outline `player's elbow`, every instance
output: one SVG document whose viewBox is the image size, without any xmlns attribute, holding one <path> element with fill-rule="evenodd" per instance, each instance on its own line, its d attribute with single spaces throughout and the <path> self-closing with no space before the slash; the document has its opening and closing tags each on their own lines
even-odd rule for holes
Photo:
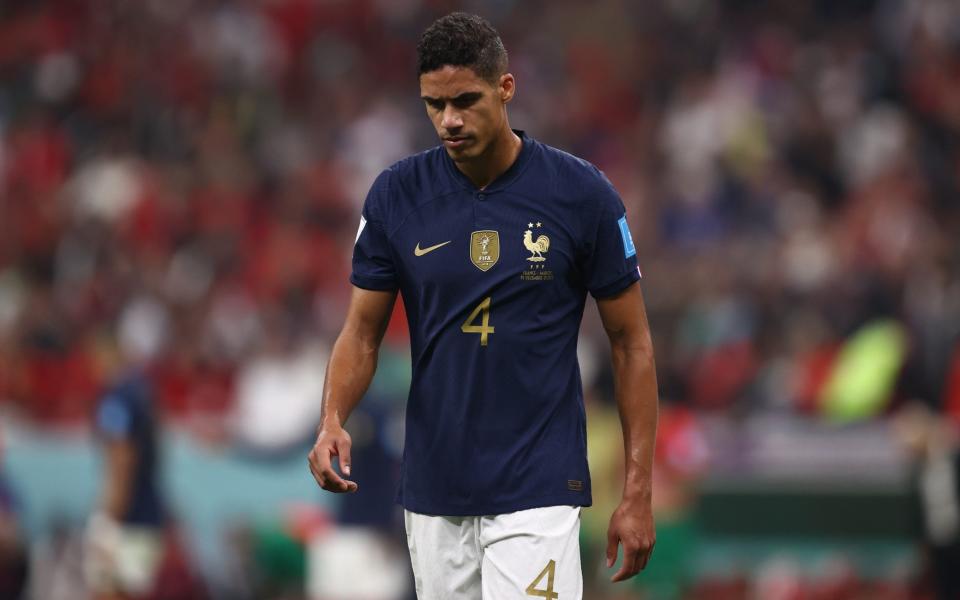
<svg viewBox="0 0 960 600">
<path fill-rule="evenodd" d="M 623 335 L 611 340 L 612 356 L 614 365 L 620 365 L 633 369 L 638 368 L 643 369 L 652 368 L 654 364 L 654 354 L 652 341 L 648 332 L 629 335 Z"/>
</svg>

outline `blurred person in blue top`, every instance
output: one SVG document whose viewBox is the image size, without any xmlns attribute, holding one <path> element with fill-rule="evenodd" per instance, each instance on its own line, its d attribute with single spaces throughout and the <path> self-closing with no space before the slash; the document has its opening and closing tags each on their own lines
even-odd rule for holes
<svg viewBox="0 0 960 600">
<path fill-rule="evenodd" d="M 496 600 L 531 596 L 567 600 L 582 598 L 582 572 L 578 538 L 581 508 L 592 504 L 582 387 L 575 349 L 587 294 L 594 296 L 611 345 L 616 397 L 623 431 L 626 474 L 622 496 L 608 524 L 607 567 L 613 567 L 622 544 L 623 560 L 612 580 L 630 579 L 647 565 L 655 537 L 651 505 L 652 467 L 657 415 L 657 394 L 652 345 L 639 282 L 641 275 L 622 200 L 605 175 L 591 163 L 541 143 L 509 125 L 506 108 L 517 89 L 497 30 L 480 17 L 456 12 L 435 21 L 422 35 L 417 49 L 420 97 L 442 144 L 390 166 L 376 179 L 365 201 L 354 246 L 351 303 L 327 367 L 318 438 L 309 456 L 310 470 L 321 488 L 336 493 L 355 492 L 359 486 L 351 478 L 351 438 L 343 426 L 372 381 L 380 344 L 398 293 L 402 294 L 410 330 L 413 371 L 407 405 L 405 436 L 398 499 L 404 508 L 408 543 L 419 600 Z"/>
<path fill-rule="evenodd" d="M 12 484 L 3 472 L 3 441 L 0 437 L 0 598 L 15 600 L 21 597 L 26 585 L 28 570 L 28 563 L 22 530 L 20 524 L 20 503 Z"/>
<path fill-rule="evenodd" d="M 103 477 L 98 505 L 89 520 L 86 539 L 84 570 L 88 585 L 94 597 L 99 600 L 130 599 L 144 597 L 152 591 L 163 558 L 167 515 L 159 485 L 159 463 L 158 424 L 154 404 L 154 393 L 147 367 L 163 339 L 157 327 L 150 327 L 149 305 L 133 303 L 120 319 L 118 339 L 121 362 L 115 382 L 102 397 L 96 410 L 95 429 L 104 449 Z"/>
</svg>

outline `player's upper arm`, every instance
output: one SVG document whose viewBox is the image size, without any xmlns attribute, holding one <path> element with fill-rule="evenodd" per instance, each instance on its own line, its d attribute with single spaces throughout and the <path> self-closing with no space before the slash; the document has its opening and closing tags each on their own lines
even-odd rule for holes
<svg viewBox="0 0 960 600">
<path fill-rule="evenodd" d="M 397 290 L 370 290 L 354 286 L 343 329 L 342 335 L 349 335 L 354 336 L 366 344 L 375 348 L 379 346 L 389 321 L 397 295 Z"/>
<path fill-rule="evenodd" d="M 107 470 L 112 476 L 124 476 L 132 472 L 136 463 L 138 451 L 135 445 L 131 440 L 113 439 L 108 439 L 105 444 L 105 462 Z"/>
<path fill-rule="evenodd" d="M 646 313 L 640 283 L 634 282 L 617 294 L 596 300 L 599 313 L 604 327 L 613 346 L 624 344 L 630 347 L 652 352 L 652 345 Z"/>
</svg>

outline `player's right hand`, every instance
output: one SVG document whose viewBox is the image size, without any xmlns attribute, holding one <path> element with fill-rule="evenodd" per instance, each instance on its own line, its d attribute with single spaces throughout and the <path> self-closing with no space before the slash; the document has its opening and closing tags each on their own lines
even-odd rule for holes
<svg viewBox="0 0 960 600">
<path fill-rule="evenodd" d="M 336 493 L 351 493 L 357 490 L 358 486 L 355 482 L 345 479 L 333 469 L 332 460 L 334 456 L 339 457 L 339 464 L 343 475 L 349 477 L 351 465 L 350 451 L 352 442 L 349 434 L 341 427 L 337 425 L 325 425 L 320 430 L 316 441 L 308 456 L 308 461 L 311 473 L 319 486 L 325 490 Z"/>
</svg>

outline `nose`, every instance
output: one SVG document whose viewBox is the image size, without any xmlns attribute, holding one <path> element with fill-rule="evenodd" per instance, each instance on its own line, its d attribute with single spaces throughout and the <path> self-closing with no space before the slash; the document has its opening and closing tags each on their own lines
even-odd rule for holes
<svg viewBox="0 0 960 600">
<path fill-rule="evenodd" d="M 453 131 L 463 127 L 463 122 L 462 117 L 456 109 L 448 104 L 444 109 L 441 122 L 441 126 L 448 131 Z"/>
</svg>

